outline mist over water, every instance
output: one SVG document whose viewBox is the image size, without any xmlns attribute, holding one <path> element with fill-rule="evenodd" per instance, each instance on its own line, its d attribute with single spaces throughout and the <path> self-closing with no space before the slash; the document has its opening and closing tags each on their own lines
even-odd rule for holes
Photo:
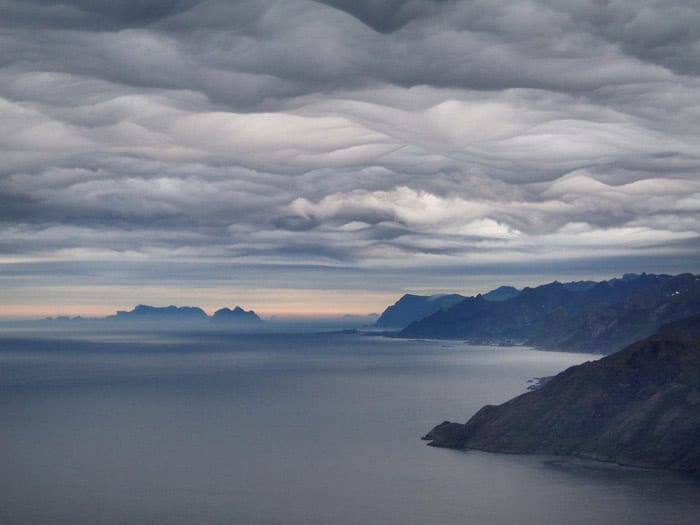
<svg viewBox="0 0 700 525">
<path fill-rule="evenodd" d="M 335 523 L 339 524 L 436 523 L 587 523 L 695 523 L 700 512 L 700 484 L 680 475 L 547 457 L 514 456 L 432 449 L 418 438 L 444 419 L 464 421 L 486 403 L 500 403 L 526 390 L 530 378 L 550 375 L 597 356 L 536 351 L 525 348 L 477 347 L 456 342 L 408 341 L 348 334 L 110 333 L 43 335 L 39 337 L 0 335 L 0 523 Z"/>
</svg>

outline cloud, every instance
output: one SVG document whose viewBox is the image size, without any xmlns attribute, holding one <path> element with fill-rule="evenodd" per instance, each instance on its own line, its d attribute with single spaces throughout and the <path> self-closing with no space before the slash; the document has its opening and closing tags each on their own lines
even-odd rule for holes
<svg viewBox="0 0 700 525">
<path fill-rule="evenodd" d="M 203 264 L 274 265 L 372 269 L 451 267 L 603 257 L 638 260 L 642 252 L 694 260 L 700 236 L 699 70 L 700 10 L 693 1 L 540 1 L 346 0 L 109 2 L 0 0 L 0 152 L 0 256 L 6 261 L 139 261 L 162 267 L 176 259 Z"/>
<path fill-rule="evenodd" d="M 30 26 L 86 29 L 90 28 L 99 30 L 116 29 L 121 27 L 147 25 L 191 8 L 202 1 L 195 0 L 160 0 L 156 2 L 145 2 L 137 0 L 3 0 L 2 5 L 8 15 L 6 19 L 8 23 L 15 26 L 22 25 Z"/>
</svg>

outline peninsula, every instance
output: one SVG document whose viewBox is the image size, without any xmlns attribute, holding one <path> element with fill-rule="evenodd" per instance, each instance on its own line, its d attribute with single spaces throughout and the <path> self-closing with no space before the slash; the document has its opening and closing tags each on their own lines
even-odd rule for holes
<svg viewBox="0 0 700 525">
<path fill-rule="evenodd" d="M 537 390 L 523 394 L 499 406 L 485 406 L 464 424 L 446 421 L 438 425 L 423 437 L 431 446 L 505 453 L 569 455 L 633 466 L 664 468 L 700 474 L 700 314 L 665 326 L 654 335 L 600 360 L 572 367 L 557 375 Z"/>
</svg>

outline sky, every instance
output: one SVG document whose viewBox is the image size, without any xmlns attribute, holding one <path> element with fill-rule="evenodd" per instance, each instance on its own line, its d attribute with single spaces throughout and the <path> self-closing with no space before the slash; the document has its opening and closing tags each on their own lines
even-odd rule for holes
<svg viewBox="0 0 700 525">
<path fill-rule="evenodd" d="M 208 310 L 238 304 L 267 316 L 379 312 L 403 293 L 483 292 L 502 284 L 529 286 L 556 280 L 605 279 L 631 272 L 700 272 L 700 4 L 695 0 L 277 0 L 60 0 L 0 0 L 0 316 L 103 315 L 138 304 L 197 304 Z"/>
</svg>

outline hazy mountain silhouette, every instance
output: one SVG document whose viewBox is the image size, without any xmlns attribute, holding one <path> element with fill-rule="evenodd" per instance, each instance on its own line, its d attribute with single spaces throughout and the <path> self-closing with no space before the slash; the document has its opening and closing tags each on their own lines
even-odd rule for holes
<svg viewBox="0 0 700 525">
<path fill-rule="evenodd" d="M 409 294 L 405 294 L 393 305 L 388 307 L 381 315 L 375 324 L 375 327 L 382 328 L 403 328 L 416 321 L 432 314 L 450 307 L 462 301 L 466 297 L 456 294 L 428 296 L 424 296 Z"/>
<path fill-rule="evenodd" d="M 261 323 L 262 321 L 258 315 L 253 310 L 247 311 L 236 305 L 233 310 L 226 307 L 218 310 L 212 315 L 212 320 L 216 322 L 243 324 L 252 324 Z"/>
<path fill-rule="evenodd" d="M 107 319 L 113 319 L 121 321 L 155 321 L 178 320 L 206 320 L 208 316 L 201 308 L 189 306 L 178 307 L 173 305 L 165 307 L 157 307 L 141 304 L 129 311 L 117 311 L 116 315 L 107 317 Z"/>
<path fill-rule="evenodd" d="M 115 315 L 104 318 L 105 321 L 116 321 L 124 323 L 172 324 L 176 323 L 185 326 L 207 326 L 210 322 L 222 326 L 226 325 L 233 326 L 260 324 L 264 323 L 254 311 L 247 311 L 237 305 L 233 310 L 227 307 L 217 310 L 210 318 L 200 307 L 192 306 L 178 306 L 157 307 L 141 304 L 129 311 L 118 311 Z"/>
</svg>

